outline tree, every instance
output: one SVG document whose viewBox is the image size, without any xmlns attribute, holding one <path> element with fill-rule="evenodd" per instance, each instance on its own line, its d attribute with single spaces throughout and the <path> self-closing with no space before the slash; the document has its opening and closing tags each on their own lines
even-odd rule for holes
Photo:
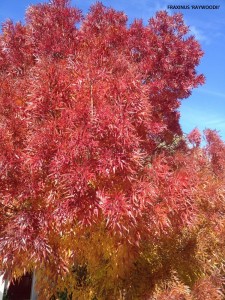
<svg viewBox="0 0 225 300">
<path fill-rule="evenodd" d="M 26 24 L 8 22 L 3 25 L 0 41 L 0 162 L 1 174 L 0 267 L 8 278 L 20 277 L 23 273 L 36 271 L 39 300 L 60 297 L 71 299 L 208 299 L 222 299 L 225 233 L 224 211 L 225 146 L 216 132 L 209 130 L 205 131 L 206 145 L 201 148 L 201 135 L 196 129 L 185 139 L 179 124 L 179 102 L 191 94 L 191 90 L 204 82 L 204 77 L 195 72 L 203 52 L 193 36 L 188 36 L 188 29 L 179 13 L 171 16 L 164 11 L 157 13 L 146 26 L 138 19 L 127 27 L 127 15 L 96 2 L 85 17 L 66 0 L 54 0 L 47 4 L 33 5 L 26 11 Z"/>
</svg>

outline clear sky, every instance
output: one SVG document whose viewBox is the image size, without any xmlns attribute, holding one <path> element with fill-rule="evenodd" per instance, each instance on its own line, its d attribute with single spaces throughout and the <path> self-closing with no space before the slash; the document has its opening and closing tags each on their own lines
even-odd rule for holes
<svg viewBox="0 0 225 300">
<path fill-rule="evenodd" d="M 206 77 L 206 81 L 205 85 L 195 89 L 190 97 L 182 101 L 181 112 L 181 124 L 184 132 L 188 134 L 195 126 L 202 130 L 206 128 L 217 129 L 225 142 L 225 0 L 193 0 L 189 1 L 181 0 L 111 0 L 101 0 L 104 5 L 113 7 L 118 10 L 122 10 L 129 16 L 129 24 L 135 18 L 142 18 L 145 22 L 159 10 L 166 9 L 171 13 L 182 12 L 184 16 L 185 22 L 190 28 L 192 32 L 200 43 L 205 54 L 198 68 L 199 73 L 203 73 Z M 24 15 L 25 11 L 29 5 L 42 2 L 47 2 L 49 1 L 37 0 L 0 0 L 0 23 L 9 18 L 15 21 L 24 21 Z M 72 0 L 71 3 L 87 13 L 89 6 L 97 1 L 94 0 Z M 193 9 L 191 5 L 218 5 L 220 9 Z M 168 5 L 189 5 L 190 9 L 168 9 Z"/>
</svg>

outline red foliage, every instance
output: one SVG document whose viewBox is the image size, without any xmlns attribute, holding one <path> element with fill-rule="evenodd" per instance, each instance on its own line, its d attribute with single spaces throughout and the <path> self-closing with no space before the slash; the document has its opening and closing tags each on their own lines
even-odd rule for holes
<svg viewBox="0 0 225 300">
<path fill-rule="evenodd" d="M 188 139 L 191 144 L 195 147 L 199 147 L 201 143 L 201 134 L 197 128 L 193 129 L 188 135 Z"/>
<path fill-rule="evenodd" d="M 3 27 L 1 54 L 5 59 L 1 61 L 4 66 L 2 73 L 1 106 L 2 125 L 1 164 L 3 170 L 1 180 L 3 204 L 15 202 L 14 206 L 20 213 L 11 214 L 10 231 L 16 232 L 16 238 L 23 238 L 23 231 L 18 232 L 21 216 L 35 212 L 48 222 L 54 217 L 55 219 L 71 216 L 84 224 L 90 224 L 95 220 L 95 216 L 105 215 L 112 227 L 135 226 L 138 217 L 142 218 L 142 209 L 139 209 L 139 201 L 156 202 L 149 195 L 133 204 L 139 193 L 138 184 L 144 192 L 149 189 L 149 176 L 163 185 L 163 178 L 169 176 L 167 163 L 155 167 L 153 171 L 146 166 L 146 162 L 155 152 L 160 141 L 169 142 L 175 133 L 180 133 L 177 111 L 180 99 L 188 96 L 191 89 L 202 82 L 202 77 L 196 75 L 195 68 L 202 53 L 197 42 L 192 38 L 183 38 L 189 29 L 183 24 L 181 15 L 168 16 L 166 12 L 160 12 L 145 26 L 136 20 L 128 29 L 126 25 L 127 17 L 122 13 L 105 7 L 99 3 L 94 5 L 78 30 L 74 25 L 82 19 L 80 10 L 68 7 L 68 1 L 53 1 L 51 5 L 45 4 L 30 7 L 27 12 L 25 26 L 8 22 Z M 143 202 L 143 209 L 148 210 L 147 215 L 159 210 L 154 221 L 162 227 L 170 225 L 169 221 L 161 205 L 146 206 Z M 169 209 L 179 208 L 178 199 L 171 194 L 171 200 L 167 199 Z M 38 237 L 38 227 L 30 224 L 31 238 Z M 48 213 L 41 210 L 43 206 L 49 208 L 49 216 L 42 216 Z M 153 190 L 157 198 L 161 197 L 155 186 Z M 175 180 L 172 174 L 171 183 Z M 155 175 L 148 175 L 149 171 Z"/>
<path fill-rule="evenodd" d="M 171 233 L 179 233 L 185 228 L 197 226 L 199 219 L 199 195 L 205 200 L 212 189 L 202 171 L 207 169 L 206 176 L 224 176 L 224 145 L 215 132 L 206 131 L 207 147 L 198 153 L 195 148 L 200 146 L 200 135 L 196 128 L 187 138 L 195 147 L 190 150 L 181 137 L 182 133 L 179 123 L 179 108 L 181 99 L 188 97 L 192 89 L 203 83 L 204 77 L 196 74 L 196 68 L 203 53 L 194 37 L 186 37 L 188 30 L 180 14 L 169 16 L 165 11 L 158 12 L 145 27 L 141 20 L 135 20 L 128 28 L 126 15 L 98 3 L 91 7 L 87 16 L 83 17 L 78 9 L 70 7 L 68 0 L 55 0 L 48 4 L 39 4 L 28 8 L 25 25 L 8 22 L 4 24 L 0 40 L 0 192 L 1 196 L 0 247 L 3 260 L 2 266 L 10 273 L 16 266 L 25 266 L 28 260 L 35 264 L 55 258 L 57 263 L 60 257 L 52 237 L 66 235 L 63 228 L 77 224 L 83 229 L 103 222 L 108 233 L 114 234 L 121 243 L 126 242 L 138 246 L 141 241 L 156 240 Z"/>
</svg>

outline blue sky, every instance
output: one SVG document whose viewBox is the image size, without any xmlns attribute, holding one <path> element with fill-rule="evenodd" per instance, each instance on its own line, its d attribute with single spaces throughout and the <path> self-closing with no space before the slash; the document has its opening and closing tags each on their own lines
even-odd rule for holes
<svg viewBox="0 0 225 300">
<path fill-rule="evenodd" d="M 183 13 L 186 24 L 190 26 L 191 31 L 200 43 L 205 54 L 198 68 L 199 73 L 203 73 L 206 77 L 206 81 L 205 85 L 195 89 L 190 97 L 182 101 L 181 110 L 181 124 L 184 132 L 188 134 L 195 126 L 202 130 L 206 128 L 217 129 L 225 142 L 225 0 L 193 0 L 189 1 L 181 0 L 113 0 L 115 1 L 106 0 L 100 1 L 107 6 L 111 6 L 118 10 L 122 10 L 129 16 L 129 24 L 135 18 L 142 18 L 145 22 L 154 15 L 157 10 L 166 9 L 168 5 L 189 5 L 190 9 L 178 9 L 169 10 L 171 14 L 178 11 Z M 25 11 L 29 5 L 42 2 L 48 2 L 41 0 L 0 0 L 0 21 L 2 24 L 8 17 L 14 21 L 24 21 L 24 15 Z M 86 13 L 91 4 L 97 2 L 93 0 L 72 0 L 71 3 L 81 9 Z M 192 9 L 190 5 L 220 5 L 219 9 Z"/>
</svg>

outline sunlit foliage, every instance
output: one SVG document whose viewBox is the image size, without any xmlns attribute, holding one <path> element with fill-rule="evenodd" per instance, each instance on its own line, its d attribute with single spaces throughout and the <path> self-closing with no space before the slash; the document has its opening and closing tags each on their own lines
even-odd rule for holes
<svg viewBox="0 0 225 300">
<path fill-rule="evenodd" d="M 0 269 L 4 271 L 6 278 L 20 277 L 25 272 L 35 272 L 39 299 L 55 299 L 102 300 L 133 299 L 216 300 L 223 299 L 223 284 L 225 248 L 225 146 L 216 131 L 206 130 L 203 137 L 205 146 L 201 146 L 201 135 L 196 128 L 185 138 L 179 124 L 179 108 L 181 100 L 190 96 L 192 89 L 204 82 L 204 77 L 195 72 L 203 53 L 197 41 L 191 36 L 180 14 L 170 15 L 163 11 L 157 13 L 146 25 L 140 20 L 136 20 L 128 27 L 126 14 L 96 3 L 85 17 L 66 0 L 54 0 L 47 4 L 32 5 L 27 11 L 25 24 L 8 22 L 3 25 L 0 37 L 0 256 Z"/>
</svg>

